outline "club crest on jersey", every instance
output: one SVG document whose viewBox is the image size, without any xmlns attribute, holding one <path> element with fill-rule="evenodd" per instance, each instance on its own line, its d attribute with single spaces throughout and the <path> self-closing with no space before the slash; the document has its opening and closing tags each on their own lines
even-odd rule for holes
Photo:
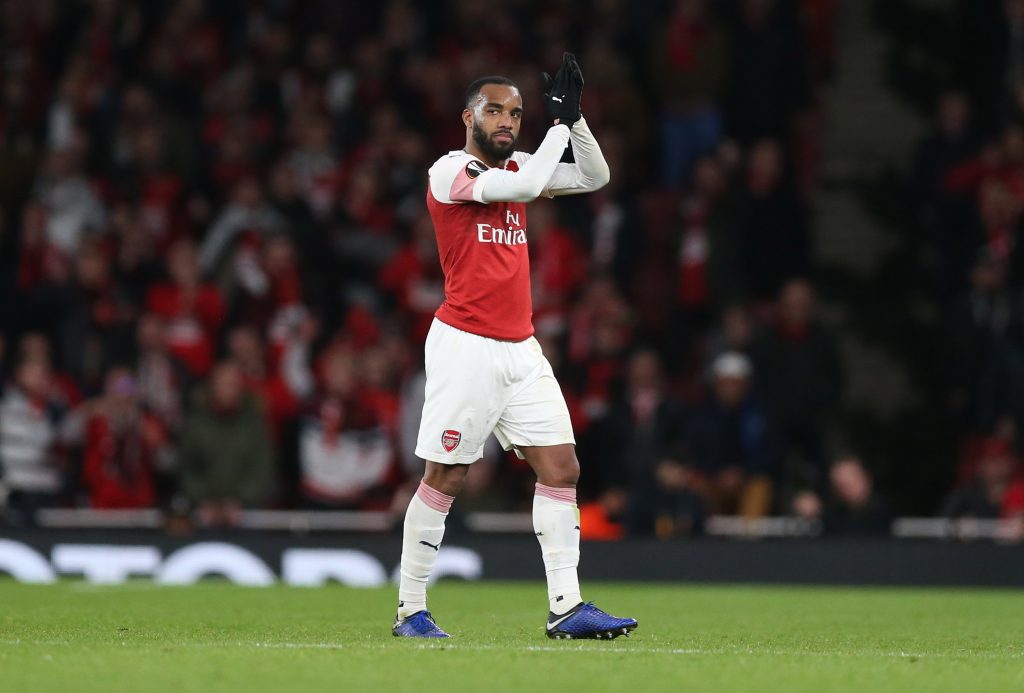
<svg viewBox="0 0 1024 693">
<path fill-rule="evenodd" d="M 481 162 L 476 160 L 471 160 L 466 166 L 465 171 L 469 178 L 475 178 L 487 170 L 487 166 Z"/>
<path fill-rule="evenodd" d="M 444 449 L 450 453 L 460 444 L 462 435 L 459 431 L 449 429 L 444 431 L 441 437 L 441 442 Z"/>
</svg>

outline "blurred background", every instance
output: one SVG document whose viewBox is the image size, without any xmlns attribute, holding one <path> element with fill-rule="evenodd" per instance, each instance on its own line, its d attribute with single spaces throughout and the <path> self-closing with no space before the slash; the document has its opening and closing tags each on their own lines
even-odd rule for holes
<svg viewBox="0 0 1024 693">
<path fill-rule="evenodd" d="M 116 522 L 186 533 L 204 528 L 251 527 L 283 514 L 328 510 L 341 528 L 397 527 L 423 466 L 412 454 L 423 396 L 422 343 L 444 287 L 426 203 L 426 170 L 439 155 L 463 145 L 462 98 L 467 83 L 484 74 L 505 74 L 519 83 L 526 111 L 519 149 L 533 151 L 548 125 L 540 103 L 540 72 L 558 67 L 563 49 L 577 52 L 586 80 L 582 109 L 612 168 L 611 184 L 595 194 L 532 204 L 528 210 L 535 326 L 571 408 L 583 472 L 579 492 L 586 540 L 724 534 L 941 536 L 956 518 L 972 518 L 975 532 L 1012 540 L 1024 534 L 1024 486 L 1018 461 L 1024 412 L 1024 253 L 1019 246 L 1024 195 L 1024 0 L 781 0 L 356 2 L 352 0 L 6 0 L 0 3 L 0 482 L 4 524 L 14 527 Z M 452 511 L 470 528 L 530 526 L 531 470 L 492 444 Z"/>
</svg>

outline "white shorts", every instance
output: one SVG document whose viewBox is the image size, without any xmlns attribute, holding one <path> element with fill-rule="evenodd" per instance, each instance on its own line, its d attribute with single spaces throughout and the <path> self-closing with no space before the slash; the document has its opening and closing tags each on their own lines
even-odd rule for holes
<svg viewBox="0 0 1024 693">
<path fill-rule="evenodd" d="M 443 464 L 468 464 L 480 459 L 486 438 L 493 432 L 505 450 L 513 450 L 522 459 L 518 446 L 548 446 L 575 443 L 567 406 L 559 386 L 537 340 L 532 337 L 521 342 L 500 341 L 465 332 L 434 318 L 426 340 L 425 351 L 426 380 L 424 405 L 415 453 L 418 457 Z"/>
</svg>

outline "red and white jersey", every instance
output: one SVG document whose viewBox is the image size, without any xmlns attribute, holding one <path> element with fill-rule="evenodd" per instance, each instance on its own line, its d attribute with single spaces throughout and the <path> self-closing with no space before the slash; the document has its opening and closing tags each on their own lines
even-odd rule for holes
<svg viewBox="0 0 1024 693">
<path fill-rule="evenodd" d="M 436 234 L 445 282 L 446 299 L 435 315 L 439 320 L 463 331 L 499 340 L 522 341 L 533 335 L 529 260 L 528 256 L 525 203 L 541 195 L 549 197 L 593 191 L 609 182 L 609 168 L 585 120 L 581 118 L 571 129 L 564 124 L 552 126 L 534 154 L 515 151 L 502 167 L 491 169 L 463 150 L 451 151 L 430 168 L 427 203 Z M 571 141 L 576 164 L 558 163 L 563 151 Z"/>
<path fill-rule="evenodd" d="M 533 335 L 530 275 L 526 226 L 526 204 L 522 202 L 481 202 L 475 180 L 488 167 L 464 151 L 457 149 L 440 158 L 430 169 L 427 204 L 435 230 L 445 282 L 445 301 L 435 314 L 438 319 L 463 331 L 498 340 L 521 341 Z M 514 172 L 531 157 L 528 153 L 514 152 L 504 165 L 505 170 Z"/>
</svg>

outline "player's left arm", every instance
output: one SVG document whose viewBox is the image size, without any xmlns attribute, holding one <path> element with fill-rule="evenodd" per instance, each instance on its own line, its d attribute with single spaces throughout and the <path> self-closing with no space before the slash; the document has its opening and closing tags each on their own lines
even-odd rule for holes
<svg viewBox="0 0 1024 693">
<path fill-rule="evenodd" d="M 545 196 L 551 197 L 589 192 L 599 189 L 610 181 L 610 170 L 597 141 L 582 116 L 570 129 L 570 143 L 572 147 L 575 163 L 558 163 L 544 190 Z"/>
</svg>

